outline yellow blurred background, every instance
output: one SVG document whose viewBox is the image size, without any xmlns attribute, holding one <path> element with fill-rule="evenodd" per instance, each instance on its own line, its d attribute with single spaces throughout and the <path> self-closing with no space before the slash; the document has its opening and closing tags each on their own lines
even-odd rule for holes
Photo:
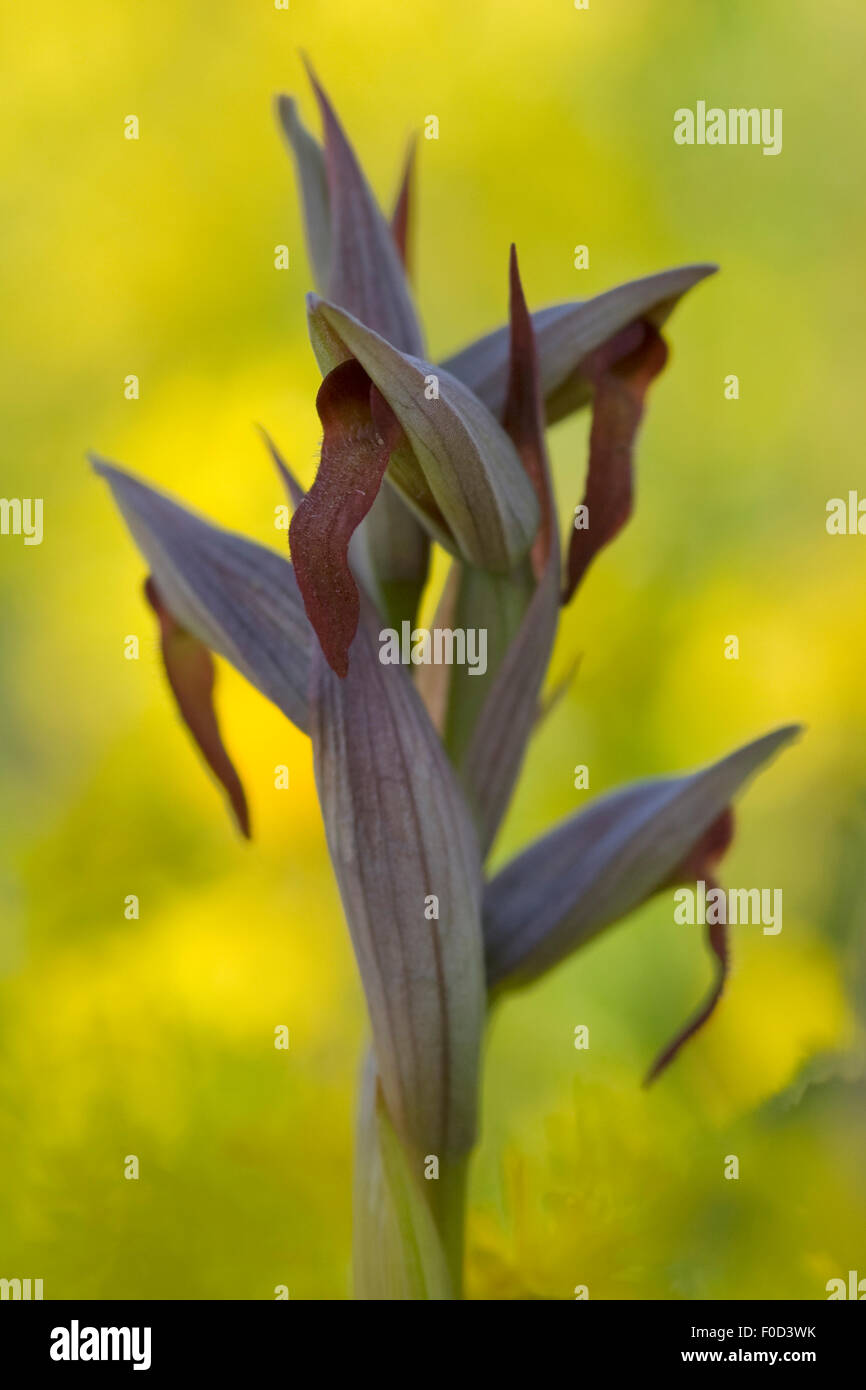
<svg viewBox="0 0 866 1390">
<path fill-rule="evenodd" d="M 0 183 L 4 318 L 2 351 L 3 495 L 44 497 L 44 544 L 2 536 L 2 943 L 0 947 L 0 1276 L 43 1277 L 46 1298 L 271 1298 L 282 1283 L 294 1299 L 350 1296 L 352 1112 L 365 1029 L 363 998 L 325 851 L 307 741 L 227 668 L 217 693 L 225 737 L 251 796 L 255 841 L 242 845 L 171 706 L 142 592 L 143 566 L 83 453 L 92 447 L 173 491 L 218 521 L 280 548 L 272 517 L 282 497 L 252 424 L 264 422 L 306 483 L 316 467 L 318 371 L 307 343 L 303 294 L 311 286 L 292 168 L 272 118 L 273 93 L 296 92 L 311 128 L 319 127 L 298 52 L 308 51 L 380 196 L 390 206 L 408 134 L 437 114 L 441 138 L 420 143 L 415 229 L 416 291 L 434 359 L 505 319 L 507 245 L 515 240 L 531 305 L 581 297 L 680 262 L 718 260 L 722 273 L 690 294 L 669 323 L 672 363 L 653 391 L 640 445 L 636 518 L 594 568 L 562 626 L 552 676 L 581 654 L 579 678 L 535 740 L 495 861 L 621 781 L 697 766 L 783 721 L 804 720 L 809 731 L 742 799 L 726 882 L 784 889 L 783 933 L 734 932 L 734 976 L 715 1019 L 652 1090 L 639 1087 L 645 1067 L 704 995 L 711 971 L 698 931 L 673 926 L 670 898 L 657 900 L 495 1014 L 486 1053 L 483 1138 L 473 1168 L 468 1235 L 470 1297 L 569 1299 L 579 1283 L 595 1298 L 823 1298 L 826 1280 L 866 1269 L 863 866 L 866 829 L 864 538 L 826 535 L 825 502 L 866 484 L 858 438 L 866 309 L 862 292 L 866 10 L 855 0 L 590 0 L 481 0 L 412 7 L 397 0 L 293 0 L 287 12 L 267 0 L 72 0 L 62 7 L 3 6 Z M 672 112 L 697 102 L 784 109 L 784 151 L 675 146 Z M 563 516 L 581 496 L 588 422 L 583 415 L 550 435 Z M 575 764 L 590 766 L 590 792 L 573 789 Z M 590 1051 L 573 1049 L 575 1025 L 589 1025 Z M 740 400 L 724 399 L 726 374 L 740 376 Z M 274 765 L 289 765 L 289 790 L 274 789 Z M 740 1157 L 739 1181 L 722 1177 L 727 1154 Z M 740 660 L 724 660 L 726 635 L 739 635 Z M 122 138 L 128 114 L 140 117 L 140 140 Z M 590 269 L 573 268 L 577 243 L 590 247 Z M 123 917 L 127 894 L 140 897 L 140 920 Z M 289 1052 L 272 1046 L 278 1024 L 290 1028 Z M 140 376 L 140 400 L 123 398 L 129 373 Z M 140 660 L 123 659 L 129 634 L 140 636 Z M 290 269 L 273 268 L 279 243 L 290 246 Z M 123 1179 L 129 1154 L 140 1159 L 139 1181 Z"/>
</svg>

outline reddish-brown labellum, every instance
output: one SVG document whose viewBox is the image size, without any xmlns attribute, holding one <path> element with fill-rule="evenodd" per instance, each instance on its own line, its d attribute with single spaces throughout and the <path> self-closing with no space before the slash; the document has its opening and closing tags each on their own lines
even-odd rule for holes
<svg viewBox="0 0 866 1390">
<path fill-rule="evenodd" d="M 643 410 L 645 395 L 654 377 L 662 371 L 667 359 L 667 347 L 655 328 L 648 324 L 633 324 L 585 364 L 585 371 L 595 388 L 587 481 L 582 505 L 588 525 L 573 527 L 568 552 L 563 602 L 569 602 L 595 555 L 612 540 L 631 515 L 633 496 L 632 453 Z"/>
<path fill-rule="evenodd" d="M 240 779 L 222 741 L 213 703 L 215 676 L 214 661 L 207 647 L 178 624 L 162 602 L 152 577 L 145 582 L 145 596 L 159 619 L 162 653 L 167 676 L 179 710 L 208 764 L 225 789 L 241 832 L 248 839 L 251 833 L 248 806 Z"/>
<path fill-rule="evenodd" d="M 348 562 L 348 548 L 353 534 L 374 503 L 390 457 L 403 432 L 385 403 L 377 401 L 376 421 L 371 408 L 371 394 L 375 392 L 364 369 L 352 358 L 336 367 L 322 382 L 316 403 L 324 431 L 319 468 L 314 483 L 295 511 L 290 528 L 290 542 L 295 571 L 307 613 L 329 663 L 342 678 L 348 673 L 349 649 L 357 630 L 360 607 L 359 591 Z"/>
</svg>

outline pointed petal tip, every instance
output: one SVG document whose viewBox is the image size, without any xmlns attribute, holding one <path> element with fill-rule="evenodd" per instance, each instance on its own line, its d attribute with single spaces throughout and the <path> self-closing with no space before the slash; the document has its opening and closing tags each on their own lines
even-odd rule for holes
<svg viewBox="0 0 866 1390">
<path fill-rule="evenodd" d="M 414 200 L 413 187 L 418 138 L 417 132 L 413 132 L 408 140 L 401 179 L 390 223 L 391 233 L 402 263 L 408 275 L 410 257 L 409 253 L 411 204 Z"/>
<path fill-rule="evenodd" d="M 327 317 L 333 317 L 338 320 L 348 320 L 355 323 L 362 323 L 357 317 L 349 311 L 341 308 L 339 304 L 315 291 L 309 291 L 306 296 L 306 302 L 309 311 L 325 315 Z M 377 337 L 382 336 L 373 329 L 367 328 L 367 332 L 376 333 Z"/>
<path fill-rule="evenodd" d="M 382 341 L 393 347 L 388 338 L 376 330 L 364 324 L 360 318 L 331 300 L 320 295 L 314 291 L 309 291 L 306 296 L 307 317 L 323 320 L 330 329 L 342 337 L 341 328 L 354 328 L 367 335 L 373 340 Z"/>
<path fill-rule="evenodd" d="M 513 241 L 509 250 L 509 282 L 510 298 L 512 302 L 519 296 L 520 300 L 524 299 L 516 245 Z"/>
<path fill-rule="evenodd" d="M 669 291 L 671 297 L 677 298 L 702 281 L 716 274 L 721 268 L 717 262 L 690 262 L 680 265 L 670 266 L 624 282 L 611 288 L 607 293 L 614 294 L 636 288 L 655 287 L 661 292 L 663 285 L 676 284 L 676 288 Z"/>
<path fill-rule="evenodd" d="M 804 723 L 797 722 L 782 726 L 778 729 L 779 734 L 784 736 L 786 740 L 796 738 L 807 732 L 808 726 Z"/>
<path fill-rule="evenodd" d="M 781 726 L 768 732 L 754 741 L 757 744 L 763 743 L 771 745 L 776 749 L 797 740 L 808 730 L 805 724 L 792 722 Z"/>
<path fill-rule="evenodd" d="M 671 1059 L 667 1059 L 657 1058 L 643 1077 L 641 1083 L 641 1089 L 647 1090 L 655 1083 L 667 1068 Z"/>
<path fill-rule="evenodd" d="M 285 93 L 277 93 L 274 98 L 274 111 L 278 121 L 283 127 L 287 134 L 291 134 L 297 124 L 298 118 L 298 110 L 295 98 Z"/>
<path fill-rule="evenodd" d="M 113 467 L 108 460 L 93 450 L 85 452 L 85 458 L 93 470 L 98 474 L 102 476 L 106 476 L 113 471 Z"/>
<path fill-rule="evenodd" d="M 310 58 L 304 50 L 300 50 L 299 54 L 311 86 L 321 106 L 333 114 L 330 102 L 319 80 Z"/>
<path fill-rule="evenodd" d="M 293 507 L 298 508 L 306 493 L 291 468 L 287 464 L 275 442 L 263 425 L 256 421 L 255 427 L 276 468 Z"/>
<path fill-rule="evenodd" d="M 687 262 L 681 265 L 671 266 L 657 272 L 652 272 L 645 277 L 639 277 L 639 279 L 650 279 L 663 276 L 679 275 L 689 278 L 695 283 L 716 273 L 722 268 L 715 262 L 700 262 Z"/>
<path fill-rule="evenodd" d="M 683 273 L 690 276 L 693 285 L 719 272 L 721 268 L 719 264 L 710 262 L 699 262 L 682 267 Z"/>
<path fill-rule="evenodd" d="M 88 451 L 85 456 L 94 473 L 101 478 L 113 489 L 116 484 L 139 484 L 140 480 L 132 473 L 99 454 L 93 451 Z"/>
<path fill-rule="evenodd" d="M 418 129 L 413 129 L 407 138 L 405 149 L 405 171 L 409 176 L 413 173 L 418 154 L 418 148 L 420 137 L 420 133 Z"/>
<path fill-rule="evenodd" d="M 660 299 L 667 298 L 673 303 L 704 280 L 716 274 L 721 268 L 717 263 L 707 262 L 696 262 L 667 268 L 627 282 L 622 286 L 615 287 L 609 293 L 614 294 L 618 291 L 633 288 L 640 289 L 645 286 L 656 286 Z"/>
<path fill-rule="evenodd" d="M 275 458 L 279 453 L 275 443 L 271 435 L 262 423 L 254 420 L 253 425 L 263 443 Z"/>
<path fill-rule="evenodd" d="M 807 732 L 809 727 L 804 723 L 800 722 L 794 722 L 780 727 L 780 732 L 784 732 L 788 737 L 796 737 Z"/>
<path fill-rule="evenodd" d="M 513 241 L 510 246 L 509 257 L 509 290 L 510 302 L 509 327 L 512 334 L 514 329 L 514 317 L 515 305 L 519 307 L 524 316 L 529 320 L 529 312 L 522 283 L 516 245 Z M 528 326 L 528 332 L 533 333 L 530 319 Z"/>
<path fill-rule="evenodd" d="M 137 474 L 96 453 L 90 452 L 85 456 L 94 472 L 106 482 L 120 503 L 121 497 L 141 490 L 172 505 L 179 505 L 159 487 L 145 480 Z"/>
<path fill-rule="evenodd" d="M 145 482 L 135 473 L 94 451 L 88 451 L 85 456 L 93 471 L 111 486 L 116 483 L 144 487 L 155 490 L 153 485 Z"/>
</svg>

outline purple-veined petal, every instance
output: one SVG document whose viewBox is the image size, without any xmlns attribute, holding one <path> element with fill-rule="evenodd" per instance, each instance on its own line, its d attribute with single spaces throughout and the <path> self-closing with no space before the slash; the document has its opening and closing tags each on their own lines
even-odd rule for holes
<svg viewBox="0 0 866 1390">
<path fill-rule="evenodd" d="M 480 862 L 476 836 L 453 772 L 416 691 L 402 666 L 381 664 L 377 616 L 363 600 L 361 621 L 353 644 L 346 679 L 339 679 L 314 648 L 311 687 L 311 730 L 316 778 L 329 848 L 366 995 L 378 1070 L 388 1113 L 401 1140 L 413 1155 L 438 1155 L 441 1165 L 468 1151 L 475 1134 L 479 1054 L 485 999 L 480 917 Z"/>
<path fill-rule="evenodd" d="M 592 384 L 581 369 L 586 356 L 630 323 L 642 318 L 660 328 L 683 293 L 718 269 L 715 265 L 699 264 L 669 270 L 620 285 L 589 300 L 562 303 L 537 311 L 532 315 L 538 352 L 541 389 L 545 404 L 547 424 L 552 425 L 592 399 Z M 509 333 L 506 325 L 474 342 L 445 360 L 442 367 L 465 383 L 498 417 L 505 403 L 509 369 Z"/>
<path fill-rule="evenodd" d="M 114 465 L 90 455 L 95 471 L 105 479 L 132 535 L 147 562 L 163 602 L 180 626 L 227 660 L 305 733 L 308 725 L 307 691 L 313 638 L 292 567 L 288 559 L 237 534 L 220 529 Z"/>
<path fill-rule="evenodd" d="M 438 683 L 440 691 L 446 698 L 441 727 L 445 745 L 455 766 L 462 767 L 492 687 L 512 644 L 520 631 L 527 611 L 537 587 L 527 555 L 509 575 L 495 574 L 454 560 L 449 575 L 449 583 L 435 615 L 434 626 L 486 634 L 486 668 L 483 673 L 467 664 L 444 667 L 446 674 Z M 428 689 L 438 682 L 429 679 L 425 684 Z"/>
<path fill-rule="evenodd" d="M 492 681 L 520 627 L 545 563 L 551 542 L 556 543 L 554 507 L 543 434 L 543 415 L 539 415 L 537 371 L 531 328 L 520 281 L 514 245 L 510 253 L 510 370 L 508 391 L 503 411 L 504 427 L 515 446 L 539 503 L 540 521 L 531 549 L 514 570 L 503 576 L 454 561 L 434 618 L 434 627 L 476 628 L 487 632 L 487 672 L 470 675 L 459 668 L 422 668 L 415 680 L 454 761 L 459 767 L 471 740 Z"/>
<path fill-rule="evenodd" d="M 406 617 L 413 620 L 429 564 L 429 539 L 425 530 L 396 494 L 383 488 L 353 539 L 350 552 L 351 566 L 397 625 Z M 277 114 L 295 159 L 303 198 L 307 244 L 318 288 L 327 295 L 332 279 L 332 212 L 324 150 L 302 125 L 293 99 L 284 95 L 277 99 Z M 338 199 L 342 219 L 338 255 L 348 254 L 360 266 L 376 266 L 383 220 L 339 126 L 333 126 L 334 167 L 344 182 Z M 405 316 L 407 292 L 402 282 L 403 270 L 395 270 L 393 251 L 385 252 L 384 280 L 371 283 L 370 294 L 349 294 L 348 308 L 371 313 L 374 324 L 394 322 L 386 311 L 377 314 L 370 309 L 370 296 L 388 298 L 387 285 L 395 286 L 397 320 Z M 410 147 L 391 233 L 396 240 L 397 258 L 408 234 L 409 198 L 412 158 Z M 325 375 L 349 355 L 345 351 L 320 359 Z M 421 350 L 420 329 L 408 333 L 393 329 L 410 347 Z M 354 227 L 359 243 L 347 252 L 346 228 Z M 273 443 L 265 438 L 279 469 L 282 463 Z M 359 212 L 353 222 L 352 207 Z"/>
<path fill-rule="evenodd" d="M 324 153 L 330 223 L 329 271 L 327 281 L 327 296 L 403 351 L 418 355 L 423 352 L 423 341 L 398 250 L 332 105 L 310 69 L 309 74 L 321 112 L 324 135 Z"/>
<path fill-rule="evenodd" d="M 482 568 L 506 574 L 527 551 L 537 534 L 539 510 L 533 487 L 506 432 L 469 390 L 437 368 L 403 352 L 336 306 L 312 296 L 308 298 L 311 335 L 319 356 L 325 343 L 327 364 L 341 351 L 360 363 L 402 426 L 411 449 L 399 449 L 391 458 L 387 476 L 435 538 L 464 559 Z"/>
<path fill-rule="evenodd" d="M 461 782 L 479 829 L 482 852 L 486 856 L 492 845 L 513 791 L 537 714 L 538 701 L 556 632 L 559 584 L 556 572 L 550 564 L 537 588 L 491 685 L 460 767 Z"/>
<path fill-rule="evenodd" d="M 281 94 L 276 101 L 277 116 L 293 156 L 301 191 L 306 243 L 316 285 L 325 292 L 330 282 L 331 268 L 331 213 L 324 153 L 319 143 L 307 130 L 300 119 L 294 99 Z"/>
<path fill-rule="evenodd" d="M 510 273 L 511 366 L 504 415 L 505 424 L 538 499 L 540 522 L 526 565 L 527 575 L 516 574 L 509 586 L 512 602 L 509 621 L 504 624 L 509 639 L 487 682 L 460 671 L 451 678 L 451 704 L 446 728 L 485 854 L 491 846 L 514 787 L 537 712 L 539 695 L 552 648 L 558 618 L 559 548 L 551 481 L 544 439 L 544 410 L 539 387 L 538 366 L 532 324 L 520 281 L 516 255 L 512 247 Z M 457 603 L 457 625 L 470 625 L 475 615 L 470 611 L 472 573 L 466 570 Z M 490 606 L 506 597 L 492 592 L 475 611 L 483 615 L 496 610 Z M 471 706 L 472 684 L 476 679 L 484 697 Z M 488 584 L 507 584 L 494 576 L 487 576 Z"/>
<path fill-rule="evenodd" d="M 798 726 L 785 726 L 743 747 L 718 762 L 694 773 L 634 784 L 606 796 L 561 824 L 510 862 L 487 885 L 484 901 L 484 923 L 488 981 L 493 988 L 525 983 L 553 967 L 606 928 L 624 917 L 670 880 L 747 779 L 800 732 Z"/>
<path fill-rule="evenodd" d="M 547 567 L 552 550 L 557 549 L 555 508 L 550 470 L 545 441 L 545 415 L 540 383 L 538 353 L 533 326 L 520 279 L 516 248 L 511 246 L 509 271 L 510 305 L 509 372 L 502 425 L 514 444 L 538 500 L 540 520 L 530 553 L 532 567 L 536 580 L 541 581 Z"/>
</svg>

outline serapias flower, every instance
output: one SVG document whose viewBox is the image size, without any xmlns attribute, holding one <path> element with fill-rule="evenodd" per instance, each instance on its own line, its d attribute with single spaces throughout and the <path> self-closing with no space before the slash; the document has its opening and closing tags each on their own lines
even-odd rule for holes
<svg viewBox="0 0 866 1390">
<path fill-rule="evenodd" d="M 489 879 L 483 866 L 509 802 L 538 714 L 560 609 L 631 514 L 634 445 L 650 386 L 668 361 L 662 328 L 679 298 L 715 268 L 698 264 L 651 275 L 588 300 L 529 311 L 511 248 L 508 323 L 438 363 L 426 349 L 405 270 L 410 235 L 413 155 L 410 151 L 392 220 L 386 222 L 327 97 L 312 77 L 324 129 L 323 146 L 304 128 L 291 98 L 278 98 L 278 116 L 298 167 L 315 291 L 306 302 L 310 337 L 324 379 L 316 397 L 323 444 L 315 481 L 305 493 L 274 442 L 264 436 L 293 508 L 289 558 L 213 526 L 107 461 L 94 458 L 150 568 L 146 592 L 159 620 L 166 671 L 182 716 L 224 788 L 242 832 L 249 835 L 249 814 L 241 783 L 220 736 L 213 705 L 213 651 L 230 662 L 311 738 L 326 836 L 366 997 L 372 1037 L 362 1084 L 355 1182 L 356 1295 L 373 1298 L 459 1297 L 466 1165 L 477 1131 L 481 1044 L 489 1000 L 543 973 L 671 883 L 711 876 L 732 835 L 731 800 L 747 779 L 798 732 L 792 725 L 763 736 L 702 771 L 623 787 L 555 828 Z M 416 673 L 378 660 L 379 631 L 415 620 L 434 541 L 452 556 L 436 624 L 488 632 L 486 670 L 452 666 Z M 563 557 L 545 442 L 545 427 L 589 403 L 593 412 L 585 493 Z M 657 1076 L 711 1012 L 727 978 L 727 940 L 711 928 L 717 978 L 709 999 L 651 1069 Z"/>
</svg>

